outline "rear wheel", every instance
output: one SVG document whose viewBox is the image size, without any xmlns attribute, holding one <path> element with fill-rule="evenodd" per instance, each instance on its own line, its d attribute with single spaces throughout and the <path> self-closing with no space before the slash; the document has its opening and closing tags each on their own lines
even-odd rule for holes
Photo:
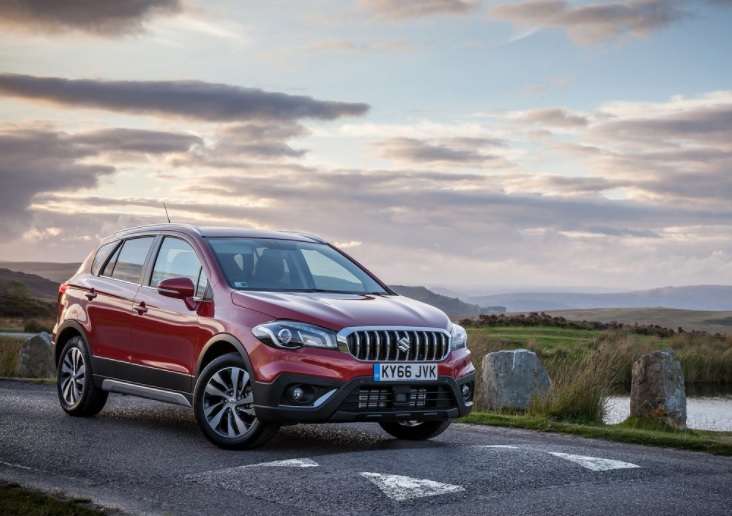
<svg viewBox="0 0 732 516">
<path fill-rule="evenodd" d="M 392 436 L 400 439 L 411 440 L 424 440 L 432 438 L 444 432 L 451 425 L 451 420 L 443 421 L 411 421 L 389 422 L 378 423 L 382 429 Z"/>
<path fill-rule="evenodd" d="M 91 356 L 83 339 L 78 336 L 70 339 L 63 348 L 58 366 L 57 377 L 57 390 L 59 402 L 64 411 L 73 416 L 93 416 L 99 413 L 106 403 L 108 393 L 94 385 Z"/>
<path fill-rule="evenodd" d="M 205 367 L 198 380 L 194 394 L 194 413 L 200 430 L 208 440 L 222 448 L 253 448 L 263 445 L 275 435 L 280 426 L 260 422 L 255 416 L 251 373 L 242 357 L 237 353 L 230 353 L 217 358 Z"/>
</svg>

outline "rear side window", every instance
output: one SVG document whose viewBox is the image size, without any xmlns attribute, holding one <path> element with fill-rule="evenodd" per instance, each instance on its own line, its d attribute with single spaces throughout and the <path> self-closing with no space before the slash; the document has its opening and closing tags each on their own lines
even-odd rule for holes
<svg viewBox="0 0 732 516">
<path fill-rule="evenodd" d="M 107 260 L 110 255 L 115 249 L 120 242 L 116 241 L 115 242 L 111 242 L 104 245 L 99 248 L 92 264 L 91 271 L 92 274 L 97 275 L 99 274 L 101 268 Z"/>
<path fill-rule="evenodd" d="M 203 297 L 207 284 L 207 277 L 197 256 L 190 245 L 186 242 L 180 239 L 171 237 L 166 237 L 161 246 L 153 270 L 150 285 L 153 287 L 157 287 L 160 281 L 168 278 L 183 277 L 190 278 L 196 288 L 196 296 Z"/>
<path fill-rule="evenodd" d="M 144 237 L 125 241 L 118 256 L 110 274 L 106 274 L 114 278 L 135 283 L 139 283 L 143 265 L 155 237 Z M 109 273 L 109 264 L 105 269 L 105 273 Z"/>
</svg>

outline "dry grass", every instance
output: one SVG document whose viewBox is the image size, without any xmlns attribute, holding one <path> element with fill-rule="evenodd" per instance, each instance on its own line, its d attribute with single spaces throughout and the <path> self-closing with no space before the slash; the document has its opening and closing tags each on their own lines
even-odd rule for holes
<svg viewBox="0 0 732 516">
<path fill-rule="evenodd" d="M 599 424 L 603 422 L 606 413 L 608 397 L 617 381 L 617 370 L 613 367 L 619 355 L 610 342 L 604 340 L 599 342 L 578 361 L 563 359 L 554 365 L 555 372 L 550 390 L 546 396 L 536 397 L 531 401 L 527 410 L 528 415 L 557 420 Z"/>
<path fill-rule="evenodd" d="M 21 339 L 0 336 L 0 377 L 10 377 L 15 376 L 17 369 L 19 358 L 20 350 L 24 341 Z"/>
</svg>

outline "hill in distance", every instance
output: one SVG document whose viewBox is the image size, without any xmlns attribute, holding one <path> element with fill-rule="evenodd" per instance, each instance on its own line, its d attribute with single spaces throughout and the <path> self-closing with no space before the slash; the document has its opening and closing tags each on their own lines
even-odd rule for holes
<svg viewBox="0 0 732 516">
<path fill-rule="evenodd" d="M 58 297 L 59 283 L 50 280 L 35 274 L 30 274 L 9 270 L 4 268 L 0 268 L 0 286 L 4 286 L 13 280 L 24 284 L 28 287 L 30 296 L 35 299 L 47 302 L 56 302 Z"/>
<path fill-rule="evenodd" d="M 594 294 L 570 293 L 526 292 L 471 297 L 465 300 L 482 306 L 493 305 L 504 305 L 508 312 L 546 311 L 603 308 L 649 308 L 658 307 L 687 310 L 708 311 L 732 311 L 732 286 L 714 285 L 699 285 L 701 286 L 670 287 L 630 292 Z"/>
<path fill-rule="evenodd" d="M 390 287 L 399 294 L 428 304 L 440 309 L 450 317 L 456 317 L 505 312 L 505 308 L 501 306 L 484 307 L 462 301 L 456 297 L 454 298 L 439 294 L 431 291 L 424 287 L 393 285 Z"/>
<path fill-rule="evenodd" d="M 37 275 L 60 284 L 64 282 L 73 276 L 79 268 L 80 263 L 65 263 L 43 262 L 0 262 L 0 268 L 8 269 L 12 271 L 17 271 L 29 274 Z"/>
</svg>

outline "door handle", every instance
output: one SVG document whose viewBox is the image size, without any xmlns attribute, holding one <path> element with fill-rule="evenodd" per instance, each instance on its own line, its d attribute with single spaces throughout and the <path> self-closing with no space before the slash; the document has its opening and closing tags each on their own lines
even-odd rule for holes
<svg viewBox="0 0 732 516">
<path fill-rule="evenodd" d="M 139 315 L 142 315 L 148 311 L 146 307 L 144 300 L 137 305 L 133 309 L 137 311 Z"/>
<path fill-rule="evenodd" d="M 92 287 L 89 292 L 85 293 L 85 298 L 86 296 L 88 300 L 91 301 L 97 297 L 98 295 L 95 291 L 94 287 L 93 289 Z"/>
</svg>

